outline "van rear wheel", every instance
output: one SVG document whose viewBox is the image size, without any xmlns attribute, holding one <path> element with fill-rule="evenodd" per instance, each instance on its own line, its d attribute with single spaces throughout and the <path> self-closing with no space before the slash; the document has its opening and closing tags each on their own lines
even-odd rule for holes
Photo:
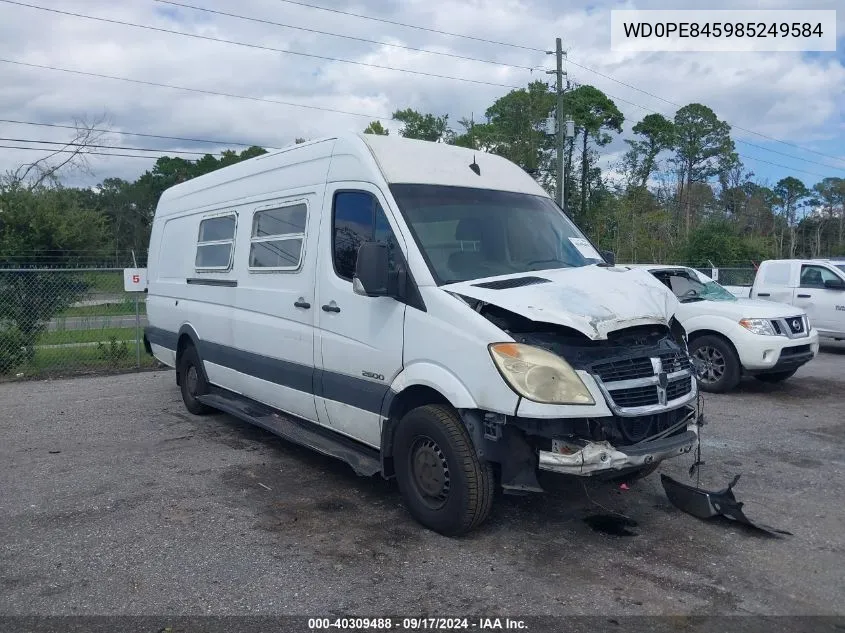
<svg viewBox="0 0 845 633">
<path fill-rule="evenodd" d="M 191 414 L 202 415 L 210 413 L 214 410 L 201 402 L 196 397 L 208 393 L 209 387 L 198 353 L 193 345 L 189 345 L 181 354 L 177 369 L 182 398 L 186 408 Z"/>
<path fill-rule="evenodd" d="M 412 516 L 423 525 L 441 534 L 453 536 L 468 532 L 480 525 L 490 513 L 494 494 L 494 474 L 490 463 L 479 460 L 468 433 L 459 417 L 451 408 L 440 405 L 427 405 L 408 412 L 400 421 L 394 441 L 394 459 L 398 484 L 404 500 Z"/>
</svg>

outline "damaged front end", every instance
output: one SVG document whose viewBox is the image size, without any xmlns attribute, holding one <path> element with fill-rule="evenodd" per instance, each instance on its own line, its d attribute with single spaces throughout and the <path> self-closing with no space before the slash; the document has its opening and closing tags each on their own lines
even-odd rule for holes
<svg viewBox="0 0 845 633">
<path fill-rule="evenodd" d="M 606 339 L 592 339 L 572 329 L 553 324 L 535 322 L 493 305 L 475 305 L 478 311 L 513 337 L 515 342 L 543 348 L 565 359 L 576 371 L 589 377 L 611 414 L 597 417 L 531 417 L 520 414 L 521 404 L 513 416 L 480 412 L 463 412 L 469 428 L 477 429 L 475 439 L 487 459 L 500 464 L 502 486 L 507 491 L 541 490 L 534 475 L 538 471 L 602 478 L 617 478 L 651 472 L 662 460 L 690 453 L 697 446 L 699 422 L 698 389 L 683 330 L 674 319 L 668 324 L 640 325 L 611 332 Z"/>
</svg>

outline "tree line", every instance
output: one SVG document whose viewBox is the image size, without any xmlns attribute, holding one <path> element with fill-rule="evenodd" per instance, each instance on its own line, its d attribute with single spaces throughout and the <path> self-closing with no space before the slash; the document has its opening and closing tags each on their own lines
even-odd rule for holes
<svg viewBox="0 0 845 633">
<path fill-rule="evenodd" d="M 564 207 L 569 216 L 601 247 L 615 251 L 619 262 L 677 262 L 698 265 L 738 266 L 773 257 L 825 257 L 845 254 L 845 179 L 832 176 L 821 179 L 809 187 L 791 175 L 773 183 L 758 178 L 738 157 L 730 125 L 704 104 L 692 103 L 678 109 L 672 117 L 651 113 L 635 123 L 621 158 L 611 164 L 600 160 L 608 145 L 623 134 L 625 117 L 611 98 L 591 85 L 577 85 L 564 94 L 564 112 L 575 121 L 575 136 L 566 139 Z M 79 125 L 76 136 L 60 159 L 51 156 L 21 167 L 0 179 L 0 264 L 25 261 L 36 252 L 40 263 L 62 264 L 81 251 L 115 262 L 129 252 L 146 253 L 154 210 L 163 191 L 178 183 L 266 152 L 262 147 L 206 155 L 196 161 L 164 155 L 135 181 L 109 177 L 93 188 L 62 187 L 62 174 L 72 168 L 86 168 L 86 149 L 100 140 L 93 126 Z M 555 194 L 557 162 L 555 138 L 547 133 L 547 122 L 555 110 L 556 96 L 544 82 L 536 81 L 494 100 L 480 121 L 465 117 L 453 124 L 446 115 L 403 109 L 392 113 L 403 137 L 453 144 L 494 153 L 510 159 L 532 175 L 551 194 Z M 370 122 L 364 133 L 389 134 L 381 121 Z"/>
</svg>

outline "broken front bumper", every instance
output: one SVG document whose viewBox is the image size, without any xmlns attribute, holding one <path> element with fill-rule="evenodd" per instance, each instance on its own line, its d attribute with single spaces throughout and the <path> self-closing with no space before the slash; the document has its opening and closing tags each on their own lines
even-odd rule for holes
<svg viewBox="0 0 845 633">
<path fill-rule="evenodd" d="M 669 437 L 622 447 L 615 447 L 608 442 L 587 442 L 576 450 L 556 451 L 539 451 L 539 469 L 562 474 L 589 476 L 596 473 L 645 467 L 665 459 L 689 453 L 695 446 L 698 439 L 698 428 L 695 421 L 691 421 L 684 432 Z"/>
</svg>

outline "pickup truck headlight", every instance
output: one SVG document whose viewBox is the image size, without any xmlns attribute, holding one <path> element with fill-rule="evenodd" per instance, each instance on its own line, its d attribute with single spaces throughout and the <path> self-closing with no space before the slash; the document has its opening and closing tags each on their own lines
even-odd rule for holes
<svg viewBox="0 0 845 633">
<path fill-rule="evenodd" d="M 773 336 L 777 335 L 770 321 L 766 319 L 740 319 L 739 324 L 753 333 L 760 335 L 766 335 Z"/>
<path fill-rule="evenodd" d="M 551 352 L 532 346 L 514 343 L 499 343 L 488 346 L 494 362 L 505 380 L 518 394 L 532 401 L 549 404 L 595 404 L 593 397 L 578 375 L 566 361 Z"/>
</svg>

